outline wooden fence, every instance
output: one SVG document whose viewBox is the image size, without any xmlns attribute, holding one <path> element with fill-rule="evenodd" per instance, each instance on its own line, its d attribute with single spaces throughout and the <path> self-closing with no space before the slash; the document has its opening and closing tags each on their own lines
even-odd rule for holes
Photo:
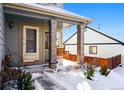
<svg viewBox="0 0 124 93">
<path fill-rule="evenodd" d="M 107 59 L 109 60 L 108 65 L 109 68 L 112 69 L 116 68 L 120 63 L 121 65 L 121 55 L 118 55 L 114 57 Z"/>
<path fill-rule="evenodd" d="M 93 57 L 85 56 L 84 58 L 85 62 L 89 64 L 93 64 L 97 66 L 100 66 L 101 67 L 106 65 L 109 69 L 113 69 L 116 68 L 120 63 L 121 65 L 121 55 L 119 55 L 109 58 L 103 58 Z"/>
<path fill-rule="evenodd" d="M 98 66 L 100 66 L 101 67 L 106 65 L 109 69 L 113 69 L 116 68 L 120 63 L 121 65 L 121 55 L 119 55 L 109 58 L 101 58 L 97 57 L 85 56 L 84 59 L 85 63 L 92 64 Z M 58 48 L 57 51 L 57 55 L 60 56 L 60 55 L 64 57 L 63 58 L 68 60 L 75 61 L 76 63 L 77 59 L 77 55 L 70 54 L 69 51 L 64 51 L 64 48 Z"/>
</svg>

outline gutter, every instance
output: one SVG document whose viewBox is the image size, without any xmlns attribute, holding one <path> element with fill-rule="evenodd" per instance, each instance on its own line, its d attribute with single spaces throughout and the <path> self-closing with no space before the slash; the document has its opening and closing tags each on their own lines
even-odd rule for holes
<svg viewBox="0 0 124 93">
<path fill-rule="evenodd" d="M 62 15 L 62 12 L 54 11 L 48 9 L 42 8 L 44 7 L 33 6 L 33 4 L 29 4 L 19 3 L 4 3 L 3 6 L 6 7 L 16 9 L 28 11 L 36 13 L 38 13 L 46 15 L 53 17 L 58 17 L 64 19 L 66 19 L 79 22 L 81 23 L 90 24 L 92 21 L 91 20 L 87 18 L 83 18 L 82 16 L 82 18 L 79 16 L 75 16 L 64 13 Z"/>
</svg>

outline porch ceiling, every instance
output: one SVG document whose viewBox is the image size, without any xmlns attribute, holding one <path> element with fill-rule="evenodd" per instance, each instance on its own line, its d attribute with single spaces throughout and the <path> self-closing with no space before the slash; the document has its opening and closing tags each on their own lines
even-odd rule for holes
<svg viewBox="0 0 124 93">
<path fill-rule="evenodd" d="M 63 23 L 63 28 L 67 28 L 72 26 L 73 25 L 75 24 Z"/>
<path fill-rule="evenodd" d="M 79 15 L 71 12 L 64 9 L 54 7 L 48 6 L 44 6 L 36 4 L 31 4 L 27 3 L 29 4 L 25 3 L 27 4 L 21 3 L 4 3 L 4 5 L 3 3 L 4 7 L 15 9 L 26 11 L 30 12 L 37 13 L 49 16 L 53 18 L 60 19 L 69 20 L 75 22 L 88 24 L 92 22 L 89 18 L 82 16 Z"/>
</svg>

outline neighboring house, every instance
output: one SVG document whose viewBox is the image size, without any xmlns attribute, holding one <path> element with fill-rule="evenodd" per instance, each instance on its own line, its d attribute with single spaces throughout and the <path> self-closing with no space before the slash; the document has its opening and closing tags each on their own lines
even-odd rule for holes
<svg viewBox="0 0 124 93">
<path fill-rule="evenodd" d="M 107 35 L 92 28 L 88 27 L 86 27 L 84 34 L 84 55 L 87 56 L 93 57 L 106 58 L 110 58 L 117 55 L 121 54 L 121 62 L 124 63 L 124 42 L 122 42 L 112 37 Z M 69 51 L 69 53 L 77 55 L 77 49 L 76 51 L 77 45 L 77 32 L 74 34 L 64 42 L 65 50 L 65 51 Z"/>
<path fill-rule="evenodd" d="M 82 49 L 83 49 L 82 42 L 81 42 L 83 37 L 83 33 L 82 29 L 84 29 L 87 24 L 91 23 L 90 19 L 71 12 L 61 8 L 64 6 L 61 4 L 54 4 L 55 7 L 47 5 L 38 4 L 34 4 L 14 3 L 3 3 L 5 4 L 0 4 L 0 70 L 1 68 L 1 64 L 3 57 L 4 59 L 4 54 L 8 54 L 11 53 L 12 66 L 17 66 L 18 64 L 25 65 L 41 64 L 48 63 L 50 67 L 54 67 L 56 62 L 57 56 L 57 47 L 63 48 L 63 37 L 62 32 L 65 27 L 71 24 L 76 24 L 77 26 L 77 30 L 79 34 L 78 45 L 78 50 L 80 50 L 78 53 L 78 62 L 82 62 L 81 56 L 83 56 Z M 5 47 L 5 51 L 4 53 L 4 49 Z"/>
</svg>

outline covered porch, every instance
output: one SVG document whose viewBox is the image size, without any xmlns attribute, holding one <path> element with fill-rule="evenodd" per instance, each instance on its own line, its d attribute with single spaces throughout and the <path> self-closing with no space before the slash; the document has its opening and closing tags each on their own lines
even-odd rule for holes
<svg viewBox="0 0 124 93">
<path fill-rule="evenodd" d="M 91 20 L 87 18 L 78 15 L 60 8 L 48 7 L 36 4 L 9 4 L 5 3 L 7 4 L 2 4 L 3 14 L 4 14 L 5 30 L 5 54 L 11 54 L 12 61 L 11 66 L 24 65 L 44 64 L 48 63 L 50 68 L 56 68 L 57 52 L 57 48 L 63 48 L 63 29 L 67 26 L 74 24 L 77 25 L 77 33 L 78 31 L 77 43 L 78 47 L 77 48 L 77 54 L 78 54 L 77 58 L 77 62 L 81 64 L 83 64 L 84 60 L 84 52 L 83 54 L 84 48 L 83 44 L 84 32 L 85 26 L 91 22 Z"/>
</svg>

